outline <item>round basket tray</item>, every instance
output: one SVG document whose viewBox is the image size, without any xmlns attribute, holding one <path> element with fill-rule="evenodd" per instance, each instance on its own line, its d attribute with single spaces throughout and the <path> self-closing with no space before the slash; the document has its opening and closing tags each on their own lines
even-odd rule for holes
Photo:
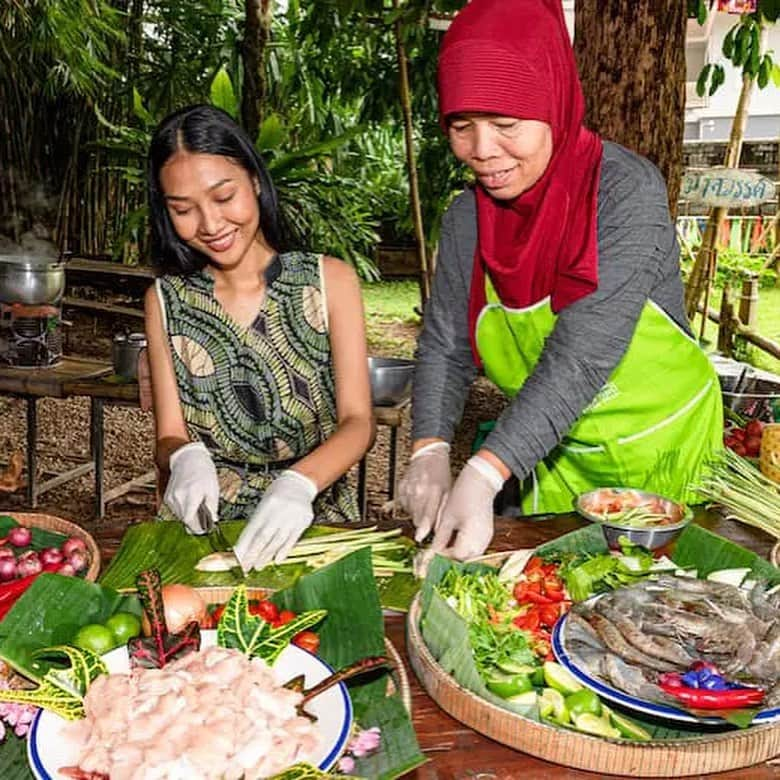
<svg viewBox="0 0 780 780">
<path fill-rule="evenodd" d="M 90 562 L 85 575 L 85 580 L 96 581 L 100 570 L 101 556 L 100 551 L 93 537 L 84 529 L 72 522 L 56 516 L 40 513 L 4 512 L 2 513 L 11 517 L 21 525 L 33 528 L 37 528 L 60 534 L 67 537 L 71 536 L 82 539 L 86 546 Z"/>
<path fill-rule="evenodd" d="M 780 725 L 770 724 L 752 727 L 744 730 L 678 740 L 635 742 L 596 737 L 569 730 L 556 728 L 522 716 L 496 706 L 464 688 L 439 665 L 424 643 L 419 626 L 421 609 L 419 593 L 412 602 L 407 621 L 407 648 L 412 667 L 429 695 L 451 716 L 473 729 L 503 744 L 550 762 L 603 774 L 644 777 L 676 777 L 719 772 L 746 767 L 766 761 L 780 753 Z"/>
</svg>

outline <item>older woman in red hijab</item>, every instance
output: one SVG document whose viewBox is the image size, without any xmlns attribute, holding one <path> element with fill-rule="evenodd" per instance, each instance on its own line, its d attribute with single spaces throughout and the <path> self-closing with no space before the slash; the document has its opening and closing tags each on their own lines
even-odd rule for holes
<svg viewBox="0 0 780 780">
<path fill-rule="evenodd" d="M 520 513 L 571 512 L 577 494 L 598 486 L 627 485 L 686 500 L 707 459 L 721 446 L 722 412 L 717 376 L 692 336 L 684 312 L 678 248 L 662 178 L 650 162 L 584 128 L 584 101 L 559 0 L 473 0 L 459 13 L 444 38 L 440 52 L 438 80 L 441 121 L 456 157 L 474 172 L 475 184 L 455 199 L 443 221 L 436 274 L 419 344 L 413 403 L 413 455 L 398 492 L 402 504 L 411 513 L 420 541 L 435 529 L 433 547 L 462 559 L 482 553 L 493 538 L 493 499 L 512 473 L 520 480 Z M 511 400 L 488 437 L 452 483 L 449 447 L 470 383 L 480 368 Z"/>
</svg>

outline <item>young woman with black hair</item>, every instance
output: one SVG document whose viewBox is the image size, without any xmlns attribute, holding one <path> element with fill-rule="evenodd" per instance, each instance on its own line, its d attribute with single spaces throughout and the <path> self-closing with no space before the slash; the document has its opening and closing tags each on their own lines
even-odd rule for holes
<svg viewBox="0 0 780 780">
<path fill-rule="evenodd" d="M 158 467 L 171 472 L 164 495 L 163 514 L 172 513 L 193 533 L 201 533 L 197 511 L 203 502 L 214 518 L 249 520 L 234 549 L 245 570 L 284 559 L 306 528 L 314 521 L 342 522 L 359 520 L 356 492 L 346 484 L 345 472 L 363 456 L 374 436 L 361 295 L 354 269 L 338 259 L 285 249 L 276 194 L 271 179 L 248 137 L 227 114 L 212 106 L 200 105 L 181 109 L 163 120 L 152 137 L 148 159 L 148 185 L 154 261 L 162 274 L 146 295 L 146 325 L 155 417 Z"/>
</svg>

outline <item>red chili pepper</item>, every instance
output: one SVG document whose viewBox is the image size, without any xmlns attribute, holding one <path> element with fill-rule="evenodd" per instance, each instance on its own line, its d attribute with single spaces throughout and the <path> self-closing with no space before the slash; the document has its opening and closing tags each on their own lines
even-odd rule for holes
<svg viewBox="0 0 780 780">
<path fill-rule="evenodd" d="M 10 582 L 0 585 L 0 620 L 4 617 L 18 599 L 41 573 L 37 573 L 32 575 L 14 580 Z"/>
<path fill-rule="evenodd" d="M 756 706 L 763 701 L 765 694 L 763 690 L 755 688 L 735 688 L 722 691 L 714 691 L 703 689 L 688 688 L 684 686 L 679 686 L 660 680 L 660 687 L 666 692 L 688 706 L 697 709 L 731 709 Z"/>
</svg>

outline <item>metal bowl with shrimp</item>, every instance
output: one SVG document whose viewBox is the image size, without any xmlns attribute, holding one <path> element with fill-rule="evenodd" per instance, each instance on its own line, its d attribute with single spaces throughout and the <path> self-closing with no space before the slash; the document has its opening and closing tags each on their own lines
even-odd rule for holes
<svg viewBox="0 0 780 780">
<path fill-rule="evenodd" d="M 601 525 L 608 546 L 612 549 L 619 549 L 619 538 L 625 537 L 635 544 L 654 550 L 665 546 L 676 539 L 684 528 L 691 522 L 692 512 L 686 505 L 655 493 L 627 487 L 604 487 L 581 494 L 576 501 L 576 511 L 587 519 Z"/>
</svg>

